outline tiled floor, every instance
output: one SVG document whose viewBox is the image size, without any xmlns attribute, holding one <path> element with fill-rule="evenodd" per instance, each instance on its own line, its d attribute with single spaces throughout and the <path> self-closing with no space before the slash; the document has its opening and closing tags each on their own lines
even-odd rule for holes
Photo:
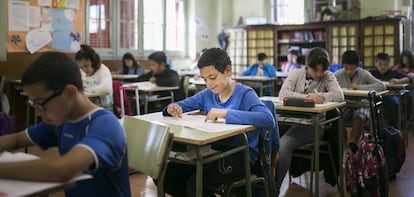
<svg viewBox="0 0 414 197">
<path fill-rule="evenodd" d="M 390 196 L 395 197 L 414 197 L 414 157 L 410 157 L 414 152 L 414 138 L 410 134 L 409 139 L 409 145 L 406 150 L 407 154 L 406 160 L 401 170 L 401 172 L 397 175 L 397 179 L 390 184 Z M 137 197 L 156 197 L 156 188 L 151 179 L 144 175 L 140 174 L 134 174 L 130 176 L 130 181 L 132 193 L 132 196 Z M 289 180 L 290 179 L 286 178 L 282 186 L 281 191 L 281 196 L 293 197 L 300 196 L 308 196 L 308 191 L 306 187 L 308 183 L 307 178 L 310 176 L 306 175 L 300 176 L 302 177 L 292 179 L 292 183 L 289 184 Z M 323 175 L 320 178 L 321 181 L 320 186 L 320 196 L 333 197 L 340 196 L 337 189 L 324 182 Z M 52 197 L 62 197 L 65 195 L 61 192 L 50 195 Z M 345 196 L 349 196 L 347 193 Z"/>
</svg>

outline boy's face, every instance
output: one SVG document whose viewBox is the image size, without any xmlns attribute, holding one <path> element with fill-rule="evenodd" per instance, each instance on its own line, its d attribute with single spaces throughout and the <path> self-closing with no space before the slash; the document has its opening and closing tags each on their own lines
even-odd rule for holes
<svg viewBox="0 0 414 197">
<path fill-rule="evenodd" d="M 386 60 L 382 60 L 380 59 L 376 61 L 375 65 L 378 71 L 382 74 L 383 74 L 388 70 L 390 65 L 389 66 L 390 62 Z"/>
<path fill-rule="evenodd" d="M 94 70 L 92 66 L 92 62 L 88 59 L 81 59 L 76 61 L 80 67 L 80 68 L 87 76 L 91 76 L 94 72 Z"/>
<path fill-rule="evenodd" d="M 161 73 L 164 69 L 164 65 L 163 65 L 164 63 L 159 64 L 156 62 L 152 60 L 149 60 L 150 63 L 150 67 L 153 73 L 156 74 Z"/>
<path fill-rule="evenodd" d="M 346 74 L 350 77 L 354 76 L 355 72 L 356 74 L 357 69 L 357 65 L 352 64 L 348 64 L 347 63 L 343 64 L 343 67 Z"/>
<path fill-rule="evenodd" d="M 42 117 L 42 120 L 49 124 L 57 126 L 63 124 L 68 114 L 67 106 L 68 101 L 64 97 L 64 93 L 65 89 L 55 92 L 51 90 L 47 90 L 43 84 L 37 83 L 38 84 L 29 85 L 24 87 L 24 92 L 28 93 L 29 103 L 35 110 L 35 114 Z"/>
<path fill-rule="evenodd" d="M 219 72 L 212 64 L 211 66 L 207 66 L 202 68 L 200 72 L 201 77 L 205 80 L 207 88 L 208 88 L 216 94 L 218 94 L 224 91 L 225 91 L 227 87 L 228 89 L 229 79 L 231 76 L 232 72 L 230 71 L 232 70 L 230 66 L 227 66 L 224 72 L 224 73 Z"/>
</svg>

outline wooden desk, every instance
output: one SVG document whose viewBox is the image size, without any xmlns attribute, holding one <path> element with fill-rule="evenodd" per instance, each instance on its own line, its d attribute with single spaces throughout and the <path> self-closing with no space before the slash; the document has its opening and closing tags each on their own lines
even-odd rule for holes
<svg viewBox="0 0 414 197">
<path fill-rule="evenodd" d="M 158 86 L 155 84 L 148 82 L 138 82 L 134 83 L 131 83 L 122 87 L 128 91 L 136 91 L 137 103 L 137 108 L 139 108 L 139 95 L 137 90 L 138 90 L 144 93 L 144 99 L 143 97 L 144 103 L 144 113 L 148 113 L 148 103 L 150 102 L 170 99 L 172 103 L 173 101 L 174 103 L 174 90 L 178 90 L 180 88 L 177 86 L 170 87 L 164 86 Z M 149 93 L 155 92 L 159 92 L 157 91 L 167 91 L 171 94 L 169 96 L 165 96 L 161 97 L 153 98 L 150 97 Z M 139 112 L 136 113 L 139 115 Z"/>
<path fill-rule="evenodd" d="M 221 131 L 217 132 L 207 132 L 185 126 L 181 126 L 172 124 L 167 124 L 169 123 L 162 120 L 166 117 L 162 117 L 162 112 L 158 112 L 156 113 L 152 113 L 134 117 L 147 121 L 152 122 L 161 122 L 170 126 L 170 131 L 174 133 L 174 141 L 192 145 L 194 145 L 197 156 L 195 160 L 186 161 L 184 162 L 196 165 L 196 196 L 201 197 L 203 189 L 202 187 L 203 173 L 203 165 L 217 160 L 229 155 L 233 154 L 237 152 L 244 151 L 244 155 L 246 168 L 246 186 L 247 196 L 251 196 L 250 166 L 249 154 L 249 150 L 247 137 L 245 134 L 246 132 L 251 131 L 255 129 L 255 127 L 250 125 L 233 125 L 239 127 L 236 129 L 229 129 L 224 126 Z M 204 157 L 201 155 L 200 150 L 201 147 L 220 140 L 235 136 L 241 135 L 244 143 L 243 147 L 242 145 L 233 149 Z M 184 161 L 177 160 L 173 158 L 169 159 L 174 161 L 182 163 Z"/>
<path fill-rule="evenodd" d="M 200 74 L 198 70 L 194 69 L 192 70 L 187 70 L 179 71 L 178 74 L 180 76 L 187 76 L 191 77 L 195 75 L 199 75 Z"/>
<path fill-rule="evenodd" d="M 284 124 L 290 124 L 297 125 L 297 124 L 309 126 L 313 126 L 315 129 L 315 137 L 314 141 L 315 145 L 315 169 L 319 172 L 319 155 L 320 157 L 319 147 L 320 135 L 319 137 L 320 130 L 320 126 L 335 121 L 339 121 L 338 127 L 339 135 L 339 140 L 338 146 L 339 154 L 338 163 L 341 164 L 342 162 L 342 125 L 339 108 L 340 108 L 346 105 L 346 102 L 329 102 L 322 104 L 318 104 L 314 107 L 307 107 L 309 108 L 302 107 L 284 106 L 282 101 L 277 97 L 261 97 L 262 100 L 271 100 L 275 105 L 278 116 L 278 122 L 282 122 Z M 301 122 L 296 122 L 286 121 L 285 123 L 281 117 L 283 117 L 283 113 L 292 114 L 303 114 L 308 115 L 311 119 Z M 322 114 L 332 110 L 337 110 L 339 116 L 328 119 L 324 118 L 320 118 Z M 343 189 L 343 177 L 342 168 L 340 165 L 339 170 L 339 183 L 341 196 L 345 195 L 344 194 Z M 315 179 L 316 184 L 315 189 L 316 196 L 319 196 L 319 176 L 316 172 Z M 311 196 L 313 191 L 310 191 Z M 288 118 L 285 119 L 288 120 Z"/>
<path fill-rule="evenodd" d="M 276 77 L 270 77 L 252 76 L 236 76 L 231 78 L 234 80 L 241 83 L 246 82 L 256 82 L 261 84 L 259 88 L 260 88 L 260 91 L 259 96 L 263 96 L 263 89 L 267 87 L 271 87 L 272 88 L 271 95 L 275 95 L 274 92 L 274 87 L 273 82 L 278 80 L 278 78 Z"/>
<path fill-rule="evenodd" d="M 198 78 L 197 80 L 193 78 L 189 78 L 189 83 L 192 84 L 199 86 L 206 86 L 206 84 L 205 80 L 201 79 L 203 78 Z"/>
<path fill-rule="evenodd" d="M 49 193 L 66 189 L 77 186 L 75 181 L 89 179 L 93 176 L 84 174 L 76 177 L 69 181 L 65 182 L 56 182 L 34 181 L 30 181 L 7 179 L 0 179 L 0 196 L 40 196 L 47 195 Z M 37 159 L 39 158 L 36 156 L 24 153 L 14 153 L 14 154 L 7 152 L 3 152 L 0 158 L 0 162 L 8 162 L 21 161 Z"/>
<path fill-rule="evenodd" d="M 119 80 L 121 81 L 133 79 L 136 79 L 140 76 L 136 74 L 112 74 L 112 78 L 115 80 Z"/>
<path fill-rule="evenodd" d="M 344 89 L 344 88 L 342 89 L 345 97 L 361 97 L 368 98 L 368 94 L 370 90 L 354 90 Z M 388 90 L 384 90 L 382 91 L 376 91 L 376 95 L 378 96 L 386 94 L 390 91 Z"/>
</svg>

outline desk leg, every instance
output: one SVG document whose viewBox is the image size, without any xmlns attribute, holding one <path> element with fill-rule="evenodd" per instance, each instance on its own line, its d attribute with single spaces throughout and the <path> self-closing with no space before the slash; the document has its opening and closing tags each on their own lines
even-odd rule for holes
<svg viewBox="0 0 414 197">
<path fill-rule="evenodd" d="M 148 112 L 148 103 L 149 97 L 147 93 L 146 93 L 144 97 L 144 114 L 147 114 Z"/>
<path fill-rule="evenodd" d="M 343 172 L 342 162 L 343 156 L 343 144 L 343 131 L 344 133 L 343 128 L 342 124 L 343 124 L 340 110 L 337 108 L 336 110 L 339 117 L 338 122 L 338 129 L 339 133 L 338 142 L 339 161 L 338 164 L 340 165 L 339 168 L 339 172 L 338 187 L 338 191 L 340 192 L 340 196 L 343 197 L 344 195 L 344 186 L 343 179 L 344 181 Z"/>
<path fill-rule="evenodd" d="M 314 114 L 314 122 L 316 123 L 315 128 L 315 168 L 313 169 L 317 169 L 313 171 L 315 171 L 315 196 L 319 196 L 319 158 L 320 154 L 319 149 L 320 149 L 319 144 L 320 138 L 319 140 L 320 132 L 320 125 L 318 120 L 316 116 L 316 114 Z M 314 188 L 311 188 L 311 192 L 312 190 Z"/>
<path fill-rule="evenodd" d="M 242 138 L 244 143 L 246 147 L 244 151 L 245 170 L 246 180 L 246 195 L 247 197 L 251 197 L 252 195 L 251 178 L 250 180 L 251 175 L 250 168 L 249 149 L 249 146 L 247 136 L 244 132 Z"/>
<path fill-rule="evenodd" d="M 171 99 L 171 103 L 175 102 L 174 101 L 174 92 L 172 91 L 170 91 Z"/>
<path fill-rule="evenodd" d="M 200 152 L 200 148 L 197 146 L 195 150 L 196 152 L 197 157 L 196 164 L 196 197 L 202 197 L 203 191 L 203 160 L 202 156 Z"/>
</svg>

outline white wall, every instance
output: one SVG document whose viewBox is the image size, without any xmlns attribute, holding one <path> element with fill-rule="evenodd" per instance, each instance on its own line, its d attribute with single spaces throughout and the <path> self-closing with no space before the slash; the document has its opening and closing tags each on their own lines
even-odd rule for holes
<svg viewBox="0 0 414 197">
<path fill-rule="evenodd" d="M 389 10 L 400 10 L 403 4 L 404 3 L 402 2 L 407 0 L 360 0 L 361 4 L 361 18 L 363 18 L 369 16 L 377 16 L 382 14 L 382 11 Z"/>
</svg>

